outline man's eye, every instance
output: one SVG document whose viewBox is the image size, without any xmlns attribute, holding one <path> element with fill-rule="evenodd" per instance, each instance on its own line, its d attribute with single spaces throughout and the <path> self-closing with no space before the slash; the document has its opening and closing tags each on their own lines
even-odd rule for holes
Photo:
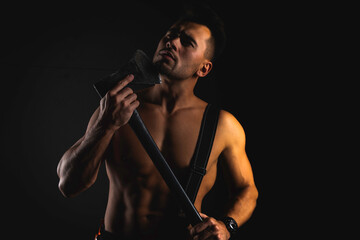
<svg viewBox="0 0 360 240">
<path fill-rule="evenodd" d="M 188 46 L 192 46 L 193 48 L 193 45 L 191 41 L 186 39 L 180 39 L 182 44 L 182 45 L 187 47 Z"/>
<path fill-rule="evenodd" d="M 183 36 L 181 37 L 180 38 L 181 44 L 186 47 L 190 46 L 193 47 L 194 47 L 194 45 L 191 39 L 188 38 L 184 36 Z"/>
<path fill-rule="evenodd" d="M 186 47 L 190 47 L 188 46 L 194 47 L 194 43 L 193 42 L 190 38 L 183 34 L 175 31 L 170 31 L 165 35 L 164 40 L 167 41 L 175 39 L 179 37 L 180 39 L 181 44 Z"/>
</svg>

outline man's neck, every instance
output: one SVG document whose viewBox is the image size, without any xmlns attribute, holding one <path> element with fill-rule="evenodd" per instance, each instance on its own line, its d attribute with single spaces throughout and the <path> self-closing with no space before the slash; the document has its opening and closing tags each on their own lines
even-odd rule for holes
<svg viewBox="0 0 360 240">
<path fill-rule="evenodd" d="M 165 77 L 162 77 L 162 83 L 155 86 L 146 95 L 146 99 L 152 103 L 158 105 L 162 107 L 164 113 L 171 114 L 182 108 L 186 108 L 192 105 L 197 98 L 194 94 L 194 88 L 197 82 L 197 78 L 192 78 L 184 80 L 171 80 Z"/>
</svg>

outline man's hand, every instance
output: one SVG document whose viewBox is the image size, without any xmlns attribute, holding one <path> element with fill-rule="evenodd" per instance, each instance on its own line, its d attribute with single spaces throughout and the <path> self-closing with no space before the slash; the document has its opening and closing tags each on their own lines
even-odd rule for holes
<svg viewBox="0 0 360 240">
<path fill-rule="evenodd" d="M 227 229 L 224 223 L 213 218 L 207 216 L 207 215 L 200 213 L 200 214 L 204 221 L 191 228 L 190 231 L 191 240 L 227 240 L 230 238 L 230 234 Z"/>
<path fill-rule="evenodd" d="M 130 74 L 120 81 L 101 99 L 100 104 L 100 109 L 98 119 L 98 124 L 99 124 L 106 129 L 116 130 L 127 123 L 132 115 L 134 111 L 139 105 L 139 101 L 137 100 L 137 96 L 130 87 L 123 88 L 128 84 L 134 79 L 134 75 Z"/>
</svg>

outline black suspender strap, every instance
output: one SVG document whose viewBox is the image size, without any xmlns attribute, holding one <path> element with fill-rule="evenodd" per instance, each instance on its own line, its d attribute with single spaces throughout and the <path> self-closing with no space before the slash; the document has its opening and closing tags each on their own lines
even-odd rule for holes
<svg viewBox="0 0 360 240">
<path fill-rule="evenodd" d="M 204 175 L 206 174 L 206 168 L 211 151 L 216 131 L 219 115 L 220 110 L 216 107 L 210 104 L 207 105 L 202 121 L 197 144 L 196 147 L 193 158 L 191 161 L 190 168 L 189 178 L 185 188 L 185 190 L 190 200 L 194 203 L 201 183 Z"/>
</svg>

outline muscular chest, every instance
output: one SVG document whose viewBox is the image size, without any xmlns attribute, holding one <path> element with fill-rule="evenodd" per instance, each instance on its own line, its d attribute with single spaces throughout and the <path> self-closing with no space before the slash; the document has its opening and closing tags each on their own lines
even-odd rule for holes
<svg viewBox="0 0 360 240">
<path fill-rule="evenodd" d="M 197 143 L 204 109 L 187 109 L 179 111 L 169 116 L 163 114 L 155 108 L 146 108 L 138 110 L 145 124 L 157 145 L 170 166 L 177 175 L 181 176 L 187 169 L 189 165 Z M 113 144 L 114 148 L 114 154 L 116 162 L 121 165 L 125 164 L 127 169 L 138 174 L 146 174 L 154 170 L 154 166 L 137 138 L 130 127 L 126 125 L 115 135 Z"/>
</svg>

